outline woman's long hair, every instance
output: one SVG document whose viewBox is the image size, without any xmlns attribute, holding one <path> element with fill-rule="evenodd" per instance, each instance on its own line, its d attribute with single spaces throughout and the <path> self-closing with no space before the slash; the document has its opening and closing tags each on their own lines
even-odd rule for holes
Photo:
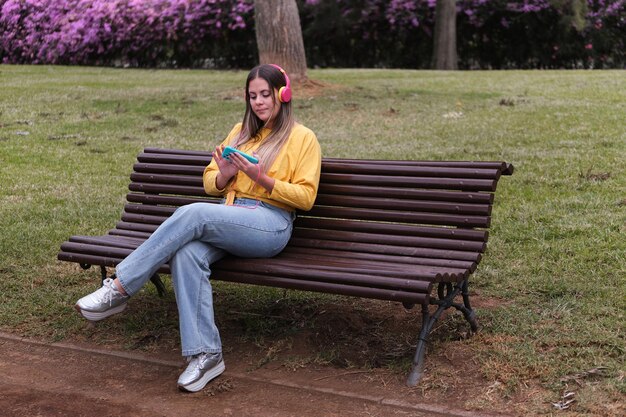
<svg viewBox="0 0 626 417">
<path fill-rule="evenodd" d="M 255 140 L 259 137 L 261 129 L 266 125 L 253 111 L 250 103 L 249 88 L 250 82 L 256 78 L 260 78 L 266 81 L 272 91 L 272 101 L 275 105 L 278 99 L 275 92 L 286 85 L 286 79 L 282 72 L 272 65 L 265 64 L 254 67 L 250 72 L 247 78 L 245 89 L 246 107 L 241 130 L 238 136 L 234 138 L 233 146 L 237 148 L 251 140 Z M 291 101 L 284 103 L 280 103 L 280 108 L 273 120 L 272 130 L 256 152 L 263 164 L 262 169 L 266 172 L 269 170 L 281 149 L 288 139 L 295 122 L 292 113 L 292 108 Z"/>
</svg>

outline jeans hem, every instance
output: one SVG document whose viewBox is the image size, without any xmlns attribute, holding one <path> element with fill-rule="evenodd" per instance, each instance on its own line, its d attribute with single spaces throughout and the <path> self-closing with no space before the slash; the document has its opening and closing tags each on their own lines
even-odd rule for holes
<svg viewBox="0 0 626 417">
<path fill-rule="evenodd" d="M 123 281 L 123 278 L 119 276 L 119 271 L 116 269 L 115 273 L 119 283 L 124 290 L 126 294 L 126 295 L 130 297 L 135 295 L 135 293 L 133 293 L 130 291 L 129 290 Z"/>
<path fill-rule="evenodd" d="M 183 350 L 182 352 L 182 356 L 187 357 L 189 357 L 197 355 L 203 353 L 207 353 L 212 354 L 219 353 L 223 352 L 221 348 L 212 348 L 214 349 L 208 348 L 196 348 L 198 349 L 188 350 Z"/>
</svg>

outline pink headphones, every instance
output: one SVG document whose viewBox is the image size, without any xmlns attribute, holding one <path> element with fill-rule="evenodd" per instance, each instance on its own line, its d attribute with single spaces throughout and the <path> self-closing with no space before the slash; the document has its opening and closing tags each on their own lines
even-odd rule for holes
<svg viewBox="0 0 626 417">
<path fill-rule="evenodd" d="M 289 102 L 291 100 L 292 94 L 289 77 L 285 71 L 279 66 L 275 64 L 268 64 L 276 68 L 283 74 L 285 78 L 286 84 L 285 86 L 280 88 L 278 92 L 278 97 L 280 102 L 285 103 Z"/>
</svg>

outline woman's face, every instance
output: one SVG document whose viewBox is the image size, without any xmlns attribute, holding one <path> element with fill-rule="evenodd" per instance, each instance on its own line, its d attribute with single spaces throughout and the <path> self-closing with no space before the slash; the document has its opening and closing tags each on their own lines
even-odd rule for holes
<svg viewBox="0 0 626 417">
<path fill-rule="evenodd" d="M 248 86 L 248 93 L 250 100 L 250 105 L 252 110 L 258 118 L 270 126 L 272 124 L 267 121 L 274 120 L 280 109 L 281 102 L 274 98 L 274 92 L 265 79 L 261 78 L 256 78 L 251 80 Z"/>
</svg>

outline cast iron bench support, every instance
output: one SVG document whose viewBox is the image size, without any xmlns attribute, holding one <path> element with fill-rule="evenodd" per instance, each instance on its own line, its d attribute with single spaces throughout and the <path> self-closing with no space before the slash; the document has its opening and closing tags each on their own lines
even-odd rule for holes
<svg viewBox="0 0 626 417">
<path fill-rule="evenodd" d="M 454 286 L 447 283 L 440 283 L 438 287 L 438 299 L 431 299 L 430 304 L 439 306 L 431 316 L 430 310 L 428 305 L 422 305 L 422 325 L 419 336 L 413 363 L 413 367 L 407 380 L 407 386 L 415 386 L 419 381 L 423 374 L 425 349 L 431 330 L 444 311 L 451 307 L 453 307 L 462 312 L 465 318 L 470 325 L 472 332 L 477 332 L 478 326 L 474 312 L 469 305 L 468 286 L 468 279 Z M 460 293 L 463 295 L 464 304 L 455 303 L 454 300 Z"/>
</svg>

